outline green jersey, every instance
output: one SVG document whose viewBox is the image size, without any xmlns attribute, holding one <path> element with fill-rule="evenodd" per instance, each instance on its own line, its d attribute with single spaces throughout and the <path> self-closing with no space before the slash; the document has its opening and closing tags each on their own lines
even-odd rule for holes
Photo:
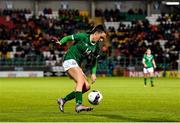
<svg viewBox="0 0 180 123">
<path fill-rule="evenodd" d="M 59 42 L 62 44 L 68 41 L 69 40 L 73 40 L 75 41 L 73 45 L 71 45 L 64 57 L 64 60 L 74 59 L 80 66 L 83 60 L 84 62 L 84 60 L 89 58 L 90 57 L 92 58 L 90 59 L 95 59 L 94 65 L 95 64 L 97 64 L 96 61 L 99 54 L 100 48 L 99 49 L 99 45 L 98 41 L 97 43 L 92 43 L 90 40 L 90 34 L 84 33 L 76 33 L 78 34 L 74 34 L 70 36 L 67 36 Z"/>
<path fill-rule="evenodd" d="M 149 68 L 153 67 L 153 63 L 154 57 L 153 55 L 144 55 L 143 60 L 147 66 L 147 68 Z"/>
</svg>

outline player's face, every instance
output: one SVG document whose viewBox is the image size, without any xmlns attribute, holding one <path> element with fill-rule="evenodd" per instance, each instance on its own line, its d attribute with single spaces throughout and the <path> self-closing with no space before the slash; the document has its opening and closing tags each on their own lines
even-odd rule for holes
<svg viewBox="0 0 180 123">
<path fill-rule="evenodd" d="M 147 55 L 151 55 L 151 50 L 147 50 Z"/>
<path fill-rule="evenodd" d="M 97 42 L 98 41 L 104 41 L 106 37 L 106 33 L 104 32 L 100 33 L 94 33 L 93 36 L 93 40 Z"/>
</svg>

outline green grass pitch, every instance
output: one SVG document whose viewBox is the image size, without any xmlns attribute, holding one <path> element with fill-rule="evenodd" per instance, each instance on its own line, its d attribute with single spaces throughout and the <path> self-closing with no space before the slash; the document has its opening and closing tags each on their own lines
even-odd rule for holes
<svg viewBox="0 0 180 123">
<path fill-rule="evenodd" d="M 41 121 L 46 122 L 81 122 L 79 121 L 88 122 L 92 122 L 96 121 L 98 122 L 131 121 L 135 121 L 139 122 L 144 121 L 180 121 L 180 79 L 166 78 L 155 78 L 155 87 L 150 87 L 150 82 L 146 88 L 143 85 L 143 78 L 127 78 L 111 77 L 103 78 L 99 77 L 96 82 L 91 89 L 96 89 L 100 91 L 103 95 L 103 100 L 100 105 L 94 106 L 94 110 L 90 112 L 82 112 L 78 114 L 74 111 L 74 107 L 75 101 L 73 100 L 69 102 L 65 105 L 65 113 L 61 113 L 58 109 L 56 101 L 57 98 L 66 94 L 72 91 L 74 87 L 74 83 L 69 78 L 65 77 L 58 77 L 54 78 L 0 78 L 0 122 L 8 121 L 25 122 L 27 121 L 32 122 L 37 122 Z M 87 94 L 83 95 L 83 100 L 85 105 L 90 105 L 87 99 Z"/>
</svg>

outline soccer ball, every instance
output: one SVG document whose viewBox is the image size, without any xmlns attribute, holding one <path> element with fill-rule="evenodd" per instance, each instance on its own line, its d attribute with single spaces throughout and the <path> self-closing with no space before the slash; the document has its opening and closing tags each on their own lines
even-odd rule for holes
<svg viewBox="0 0 180 123">
<path fill-rule="evenodd" d="M 98 105 L 101 101 L 103 98 L 102 94 L 98 91 L 96 90 L 94 90 L 88 94 L 88 100 L 91 104 L 96 105 Z"/>
</svg>

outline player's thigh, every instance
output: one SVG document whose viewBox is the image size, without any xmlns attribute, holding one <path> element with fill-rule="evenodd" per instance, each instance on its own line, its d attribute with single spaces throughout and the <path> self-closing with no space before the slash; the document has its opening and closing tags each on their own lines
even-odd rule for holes
<svg viewBox="0 0 180 123">
<path fill-rule="evenodd" d="M 154 68 L 150 68 L 148 69 L 150 76 L 154 76 Z"/>
<path fill-rule="evenodd" d="M 76 82 L 84 83 L 84 79 L 83 75 L 81 71 L 81 68 L 79 67 L 73 67 L 68 70 L 67 71 L 70 77 Z"/>
<path fill-rule="evenodd" d="M 148 69 L 147 68 L 143 68 L 144 77 L 147 77 L 148 75 Z"/>
</svg>

